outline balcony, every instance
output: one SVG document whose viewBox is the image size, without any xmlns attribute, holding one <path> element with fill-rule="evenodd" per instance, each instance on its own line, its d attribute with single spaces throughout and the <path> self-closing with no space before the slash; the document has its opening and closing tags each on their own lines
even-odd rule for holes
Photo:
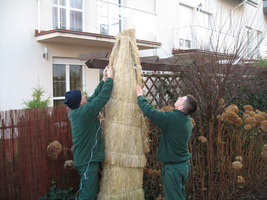
<svg viewBox="0 0 267 200">
<path fill-rule="evenodd" d="M 69 44 L 72 45 L 82 45 L 94 47 L 101 47 L 105 48 L 110 49 L 112 48 L 115 42 L 115 37 L 110 35 L 106 35 L 93 33 L 76 31 L 61 29 L 52 29 L 54 30 L 44 31 L 38 32 L 36 29 L 35 33 L 36 41 L 40 42 L 49 43 Z M 158 48 L 161 46 L 161 43 L 157 42 L 142 40 L 137 39 L 136 41 L 138 46 L 139 50 L 145 49 L 149 49 Z"/>
<path fill-rule="evenodd" d="M 36 41 L 46 43 L 55 43 L 75 45 L 84 45 L 94 47 L 101 47 L 111 49 L 116 40 L 114 36 L 126 29 L 134 28 L 136 31 L 137 45 L 141 51 L 141 49 L 151 49 L 160 47 L 162 43 L 156 42 L 156 14 L 153 10 L 154 5 L 149 5 L 144 8 L 137 9 L 134 4 L 130 6 L 103 0 L 97 1 L 88 1 L 88 4 L 78 4 L 76 5 L 66 4 L 62 1 L 54 1 L 56 2 L 49 1 L 49 3 L 42 1 L 38 1 L 38 30 L 35 31 L 35 35 Z M 92 13 L 92 8 L 98 8 L 93 11 Z"/>
<path fill-rule="evenodd" d="M 229 54 L 233 53 L 234 49 L 232 45 L 236 39 L 233 35 L 213 30 L 212 29 L 196 25 L 192 25 L 190 26 L 175 28 L 174 31 L 174 50 L 184 50 L 181 52 L 185 52 L 188 50 L 196 49 L 201 50 L 201 52 L 205 51 L 209 52 L 214 51 L 225 54 L 225 53 Z"/>
</svg>

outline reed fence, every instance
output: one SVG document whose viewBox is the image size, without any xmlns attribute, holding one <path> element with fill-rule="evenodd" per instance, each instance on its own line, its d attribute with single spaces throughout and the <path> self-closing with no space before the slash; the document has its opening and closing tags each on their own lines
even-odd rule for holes
<svg viewBox="0 0 267 200">
<path fill-rule="evenodd" d="M 63 151 L 64 156 L 59 156 L 59 159 L 55 160 L 51 160 L 48 158 L 46 153 L 47 147 L 52 141 L 57 140 L 62 144 L 63 148 L 71 148 L 72 144 L 70 125 L 67 114 L 67 110 L 65 106 L 55 107 L 36 109 L 16 110 L 4 111 L 0 112 L 0 150 L 1 154 L 0 167 L 0 194 L 1 200 L 13 200 L 17 199 L 26 200 L 35 200 L 47 193 L 51 186 L 51 181 L 56 181 L 58 186 L 67 188 L 72 187 L 77 188 L 79 185 L 79 178 L 77 172 L 74 170 L 64 170 L 63 166 L 65 159 L 72 159 L 72 154 L 67 151 Z"/>
</svg>

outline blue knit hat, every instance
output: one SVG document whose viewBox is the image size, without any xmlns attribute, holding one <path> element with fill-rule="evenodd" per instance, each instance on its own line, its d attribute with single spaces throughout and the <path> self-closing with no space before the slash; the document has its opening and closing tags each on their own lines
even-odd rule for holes
<svg viewBox="0 0 267 200">
<path fill-rule="evenodd" d="M 65 104 L 71 109 L 75 109 L 79 107 L 81 100 L 81 91 L 77 89 L 76 89 L 69 91 L 65 93 L 65 97 L 64 104 Z"/>
</svg>

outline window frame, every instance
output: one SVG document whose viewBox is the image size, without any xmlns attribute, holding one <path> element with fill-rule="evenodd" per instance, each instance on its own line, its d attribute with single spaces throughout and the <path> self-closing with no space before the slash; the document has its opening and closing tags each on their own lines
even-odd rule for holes
<svg viewBox="0 0 267 200">
<path fill-rule="evenodd" d="M 109 35 L 114 34 L 110 32 L 112 24 L 112 22 L 114 19 L 119 21 L 119 28 L 118 33 L 122 31 L 123 29 L 123 18 L 121 13 L 124 6 L 123 1 L 124 0 L 116 0 L 119 2 L 117 3 L 113 3 L 112 1 L 108 0 L 103 0 L 99 1 L 99 33 L 102 34 Z M 112 16 L 110 13 L 111 6 L 118 6 L 119 8 L 119 16 L 117 17 Z M 100 11 L 101 3 L 106 4 L 108 10 L 107 11 L 107 15 L 106 13 L 102 14 Z M 101 25 L 106 25 L 107 27 L 107 33 L 105 33 L 101 32 Z M 101 18 L 107 18 L 107 24 L 103 24 L 101 20 Z"/>
<path fill-rule="evenodd" d="M 77 59 L 59 58 L 53 58 L 52 66 L 52 92 L 54 87 L 53 80 L 53 70 L 54 64 L 58 64 L 65 65 L 65 75 L 66 87 L 66 91 L 64 92 L 70 91 L 70 65 L 80 65 L 82 68 L 82 90 L 85 91 L 86 89 L 86 82 L 85 78 L 86 76 L 86 72 L 84 62 L 81 61 Z M 53 92 L 52 93 L 52 97 L 53 105 L 54 107 L 54 101 L 57 100 L 64 100 L 65 98 L 65 96 L 55 97 L 54 96 Z"/>
<path fill-rule="evenodd" d="M 70 15 L 71 15 L 71 11 L 74 11 L 81 12 L 82 16 L 82 25 L 81 30 L 75 30 L 78 31 L 84 31 L 85 23 L 85 4 L 85 0 L 82 0 L 82 9 L 74 8 L 70 7 L 70 0 L 66 0 L 66 6 L 60 5 L 60 0 L 57 0 L 57 5 L 56 3 L 55 5 L 53 1 L 52 9 L 57 8 L 57 27 L 54 27 L 54 22 L 53 23 L 53 28 L 62 29 L 70 30 L 74 30 L 75 29 L 71 29 L 70 24 L 71 24 L 71 20 Z M 61 17 L 60 9 L 66 9 L 66 28 L 62 28 L 61 24 L 60 15 Z M 52 15 L 52 20 L 54 21 L 54 15 L 53 17 Z"/>
</svg>

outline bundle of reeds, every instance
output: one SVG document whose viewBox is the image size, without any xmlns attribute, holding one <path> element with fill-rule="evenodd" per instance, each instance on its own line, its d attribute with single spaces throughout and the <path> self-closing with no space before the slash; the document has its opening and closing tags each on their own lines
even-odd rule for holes
<svg viewBox="0 0 267 200">
<path fill-rule="evenodd" d="M 146 128 L 144 118 L 140 109 L 137 103 L 136 88 L 137 84 L 141 85 L 142 83 L 141 69 L 138 50 L 135 38 L 135 30 L 129 29 L 117 35 L 115 44 L 112 50 L 110 57 L 109 66 L 113 66 L 114 70 L 114 83 L 111 97 L 105 108 L 105 118 L 104 123 L 103 136 L 105 151 L 105 158 L 100 186 L 100 191 L 98 199 L 104 200 L 137 199 L 144 199 L 144 193 L 142 188 L 143 176 L 143 168 L 146 164 L 145 152 L 147 152 L 148 148 L 146 142 Z"/>
</svg>

